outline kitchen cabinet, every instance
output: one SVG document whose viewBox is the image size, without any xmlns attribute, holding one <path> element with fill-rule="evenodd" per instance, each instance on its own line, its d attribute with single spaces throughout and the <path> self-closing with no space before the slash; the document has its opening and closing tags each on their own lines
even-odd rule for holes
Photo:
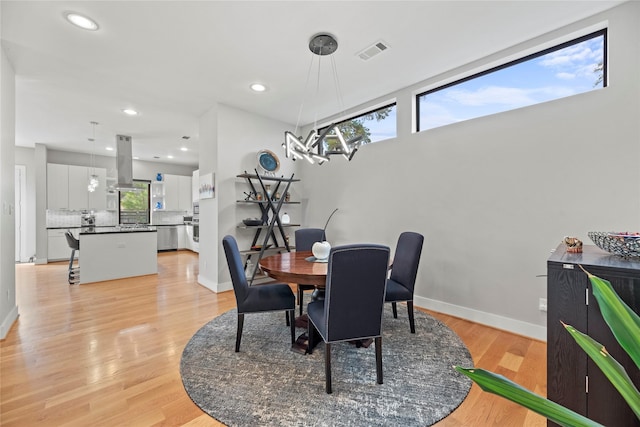
<svg viewBox="0 0 640 427">
<path fill-rule="evenodd" d="M 192 174 L 192 203 L 200 202 L 199 201 L 199 170 L 195 170 Z"/>
<path fill-rule="evenodd" d="M 162 202 L 162 208 L 158 208 L 157 203 L 153 203 L 156 210 L 160 209 L 176 211 L 192 211 L 191 192 L 192 192 L 191 183 L 191 176 L 185 176 L 164 174 L 164 180 L 160 182 L 153 182 L 151 185 L 162 186 L 162 189 L 158 188 L 157 193 L 158 195 L 157 200 Z"/>
<path fill-rule="evenodd" d="M 47 209 L 54 209 L 83 210 L 105 210 L 107 206 L 106 175 L 106 169 L 102 168 L 91 168 L 83 166 L 54 164 L 50 163 L 47 166 Z M 87 188 L 90 176 L 95 173 L 98 177 L 99 184 L 94 192 L 89 192 Z"/>
<path fill-rule="evenodd" d="M 193 208 L 192 203 L 192 176 L 178 176 L 178 194 L 179 200 L 178 202 L 179 210 L 183 210 L 191 212 Z"/>
<path fill-rule="evenodd" d="M 59 164 L 49 163 L 47 165 L 47 209 L 68 209 L 68 197 L 69 193 L 68 186 L 68 166 Z"/>
<path fill-rule="evenodd" d="M 69 260 L 71 254 L 71 250 L 68 245 L 65 235 L 67 229 L 50 229 L 46 231 L 48 236 L 47 245 L 47 260 L 51 262 L 54 261 Z M 71 230 L 74 237 L 78 237 L 78 230 Z M 78 256 L 78 251 L 76 251 L 75 258 L 76 260 Z"/>
<path fill-rule="evenodd" d="M 580 348 L 562 326 L 561 322 L 571 325 L 601 343 L 614 358 L 624 367 L 636 386 L 640 388 L 640 371 L 617 342 L 601 315 L 588 278 L 580 266 L 596 276 L 610 281 L 614 289 L 631 309 L 640 314 L 640 260 L 633 260 L 611 255 L 594 246 L 583 246 L 583 253 L 567 253 L 562 243 L 547 261 L 548 270 L 547 359 L 547 397 L 552 400 L 606 426 L 640 426 L 640 422 L 617 391 L 597 367 Z M 549 422 L 550 427 L 556 423 Z"/>
<path fill-rule="evenodd" d="M 186 234 L 185 225 L 179 225 L 177 226 L 178 240 L 178 249 L 186 249 Z"/>
</svg>

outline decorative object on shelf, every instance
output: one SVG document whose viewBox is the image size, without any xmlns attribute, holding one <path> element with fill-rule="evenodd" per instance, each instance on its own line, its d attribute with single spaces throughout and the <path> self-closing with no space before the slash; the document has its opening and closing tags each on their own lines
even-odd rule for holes
<svg viewBox="0 0 640 427">
<path fill-rule="evenodd" d="M 275 153 L 269 150 L 264 149 L 258 152 L 257 156 L 258 162 L 259 167 L 265 176 L 275 176 L 275 172 L 279 170 L 280 166 L 279 160 Z"/>
<path fill-rule="evenodd" d="M 244 192 L 243 192 L 245 195 L 246 196 L 244 200 L 247 201 L 256 200 L 255 193 L 253 192 L 248 192 L 250 193 Z"/>
<path fill-rule="evenodd" d="M 328 258 L 331 248 L 330 243 L 326 241 L 316 242 L 312 245 L 312 252 L 314 256 L 318 262 L 322 262 L 322 260 L 326 260 Z M 338 209 L 336 208 L 330 215 L 327 220 L 323 229 L 323 235 L 326 236 L 326 229 L 331 218 L 336 213 Z"/>
<path fill-rule="evenodd" d="M 263 224 L 263 223 L 262 219 L 254 218 L 247 218 L 242 221 L 246 226 L 258 226 Z"/>
<path fill-rule="evenodd" d="M 156 176 L 156 181 L 160 182 L 164 181 L 164 175 L 161 173 L 157 173 Z"/>
<path fill-rule="evenodd" d="M 199 175 L 199 198 L 202 199 L 215 198 L 215 173 L 208 173 L 210 174 Z"/>
<path fill-rule="evenodd" d="M 283 144 L 287 158 L 291 157 L 294 161 L 299 158 L 303 158 L 313 165 L 317 161 L 320 165 L 329 160 L 329 155 L 341 155 L 346 159 L 350 161 L 362 143 L 363 136 L 359 135 L 347 141 L 336 123 L 331 123 L 318 134 L 317 127 L 317 122 L 315 122 L 311 131 L 304 141 L 296 135 L 299 126 L 300 114 L 294 132 L 285 131 L 285 140 Z M 316 95 L 318 99 L 320 76 L 320 61 L 323 56 L 330 56 L 336 93 L 343 112 L 342 97 L 335 61 L 332 55 L 338 48 L 338 43 L 334 36 L 326 33 L 320 33 L 313 36 L 309 42 L 309 48 L 313 54 L 311 58 L 311 64 L 307 78 L 309 83 L 314 58 L 318 56 L 318 71 Z M 322 153 L 322 148 L 325 143 L 333 148 L 329 151 Z M 302 104 L 299 111 L 302 112 Z M 332 143 L 327 142 L 332 139 Z"/>
<path fill-rule="evenodd" d="M 90 158 L 91 175 L 90 176 L 88 186 L 87 188 L 89 192 L 94 192 L 99 185 L 99 181 L 95 171 L 95 151 L 96 146 L 95 139 L 95 126 L 98 125 L 98 122 L 92 121 L 90 123 L 92 126 L 92 138 L 89 138 L 89 140 L 92 144 L 92 150 Z"/>
<path fill-rule="evenodd" d="M 565 236 L 564 241 L 564 243 L 566 247 L 566 252 L 573 253 L 582 253 L 583 242 L 577 238 L 573 237 Z"/>
<path fill-rule="evenodd" d="M 266 196 L 269 200 L 273 200 L 272 199 L 271 185 L 267 185 L 265 186 L 266 192 Z"/>
<path fill-rule="evenodd" d="M 285 212 L 282 216 L 281 220 L 282 224 L 289 224 L 290 222 L 290 216 Z"/>
<path fill-rule="evenodd" d="M 601 249 L 612 254 L 624 257 L 640 257 L 640 233 L 638 232 L 631 233 L 627 232 L 588 232 L 589 238 Z"/>
<path fill-rule="evenodd" d="M 262 193 L 258 193 L 257 191 L 256 195 L 256 199 L 257 201 L 261 201 L 263 200 L 263 196 Z"/>
<path fill-rule="evenodd" d="M 290 194 L 291 193 L 287 192 L 285 194 L 285 202 L 288 202 L 286 203 L 290 202 Z"/>
</svg>

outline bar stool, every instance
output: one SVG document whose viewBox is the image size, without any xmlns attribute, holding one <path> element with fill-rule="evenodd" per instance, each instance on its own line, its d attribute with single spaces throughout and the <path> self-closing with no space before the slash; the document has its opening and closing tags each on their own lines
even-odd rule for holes
<svg viewBox="0 0 640 427">
<path fill-rule="evenodd" d="M 68 281 L 70 285 L 78 284 L 80 280 L 80 274 L 79 265 L 75 267 L 73 265 L 76 250 L 79 251 L 79 240 L 74 237 L 70 231 L 65 232 L 66 239 L 69 246 L 72 251 L 71 252 L 68 271 Z"/>
</svg>

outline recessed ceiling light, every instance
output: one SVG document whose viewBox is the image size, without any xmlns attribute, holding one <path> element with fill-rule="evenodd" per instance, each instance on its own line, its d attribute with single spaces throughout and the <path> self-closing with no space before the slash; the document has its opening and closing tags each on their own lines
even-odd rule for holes
<svg viewBox="0 0 640 427">
<path fill-rule="evenodd" d="M 138 112 L 136 110 L 130 109 L 123 109 L 122 111 L 126 114 L 132 116 L 138 115 Z"/>
<path fill-rule="evenodd" d="M 66 12 L 64 15 L 67 20 L 74 25 L 80 28 L 91 31 L 96 31 L 99 27 L 95 21 L 88 17 L 82 15 L 75 12 Z"/>
<path fill-rule="evenodd" d="M 188 148 L 186 147 L 181 147 L 180 150 L 184 152 L 188 151 Z"/>
<path fill-rule="evenodd" d="M 139 160 L 139 157 L 137 156 L 133 156 L 134 161 L 135 160 Z"/>
<path fill-rule="evenodd" d="M 108 151 L 113 151 L 113 148 L 109 146 L 108 145 L 105 149 Z"/>
<path fill-rule="evenodd" d="M 260 83 L 254 83 L 250 85 L 250 87 L 251 89 L 256 92 L 262 92 L 266 91 L 267 87 L 264 85 Z"/>
<path fill-rule="evenodd" d="M 168 155 L 167 158 L 172 159 L 173 159 L 173 155 Z"/>
</svg>

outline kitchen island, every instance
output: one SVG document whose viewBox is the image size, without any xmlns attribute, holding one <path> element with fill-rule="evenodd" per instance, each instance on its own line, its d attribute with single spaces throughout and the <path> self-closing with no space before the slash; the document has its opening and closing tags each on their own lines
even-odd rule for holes
<svg viewBox="0 0 640 427">
<path fill-rule="evenodd" d="M 151 226 L 139 227 L 117 227 L 99 227 L 82 229 L 79 235 L 80 245 L 79 265 L 80 271 L 80 284 L 110 280 L 152 274 L 157 274 L 157 229 Z"/>
</svg>

